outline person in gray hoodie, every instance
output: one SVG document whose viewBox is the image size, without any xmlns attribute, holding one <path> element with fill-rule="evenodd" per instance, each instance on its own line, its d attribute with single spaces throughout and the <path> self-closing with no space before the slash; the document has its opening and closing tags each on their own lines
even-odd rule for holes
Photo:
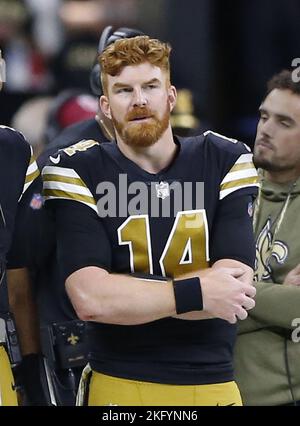
<svg viewBox="0 0 300 426">
<path fill-rule="evenodd" d="M 254 206 L 253 222 L 256 239 L 256 259 L 255 274 L 257 294 L 255 308 L 249 312 L 249 317 L 239 324 L 239 333 L 235 350 L 235 370 L 236 378 L 245 405 L 300 405 L 300 240 L 299 235 L 300 221 L 300 82 L 296 82 L 295 73 L 285 70 L 274 76 L 269 82 L 267 93 L 260 107 L 260 115 L 254 149 L 254 163 L 261 171 L 261 189 Z"/>
</svg>

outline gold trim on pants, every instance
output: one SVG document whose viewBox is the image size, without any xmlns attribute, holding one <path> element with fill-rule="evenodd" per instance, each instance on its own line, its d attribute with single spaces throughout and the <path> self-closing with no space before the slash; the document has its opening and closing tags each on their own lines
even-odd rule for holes
<svg viewBox="0 0 300 426">
<path fill-rule="evenodd" d="M 0 406 L 18 406 L 17 399 L 17 394 L 15 390 L 14 384 L 14 380 L 9 359 L 4 347 L 0 345 Z"/>
</svg>

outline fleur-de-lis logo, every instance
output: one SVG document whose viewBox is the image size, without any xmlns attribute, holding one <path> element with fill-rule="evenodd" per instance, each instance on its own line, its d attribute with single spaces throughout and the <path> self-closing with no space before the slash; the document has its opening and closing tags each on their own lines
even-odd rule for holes
<svg viewBox="0 0 300 426">
<path fill-rule="evenodd" d="M 278 264 L 282 264 L 286 261 L 288 254 L 288 247 L 281 241 L 277 240 L 273 242 L 273 238 L 271 232 L 271 220 L 272 219 L 268 218 L 267 222 L 260 232 L 257 238 L 256 243 L 256 253 L 255 268 L 254 279 L 258 281 L 262 280 L 266 280 L 270 278 L 272 274 L 271 259 L 274 258 Z"/>
<path fill-rule="evenodd" d="M 79 339 L 79 337 L 75 335 L 72 332 L 71 334 L 67 339 L 68 342 L 72 345 L 76 345 L 78 343 Z"/>
</svg>

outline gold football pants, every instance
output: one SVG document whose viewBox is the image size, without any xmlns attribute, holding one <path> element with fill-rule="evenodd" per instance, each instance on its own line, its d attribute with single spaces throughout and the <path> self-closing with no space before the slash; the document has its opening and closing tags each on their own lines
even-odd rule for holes
<svg viewBox="0 0 300 426">
<path fill-rule="evenodd" d="M 18 406 L 17 399 L 17 394 L 14 388 L 14 381 L 9 360 L 6 352 L 3 346 L 0 346 L 0 406 Z"/>
<path fill-rule="evenodd" d="M 241 397 L 237 386 L 235 382 L 230 382 L 205 385 L 169 385 L 130 380 L 108 376 L 93 371 L 90 379 L 88 401 L 88 405 L 95 406 L 106 406 L 110 405 L 131 406 L 229 406 L 233 405 L 238 407 L 242 405 Z"/>
</svg>

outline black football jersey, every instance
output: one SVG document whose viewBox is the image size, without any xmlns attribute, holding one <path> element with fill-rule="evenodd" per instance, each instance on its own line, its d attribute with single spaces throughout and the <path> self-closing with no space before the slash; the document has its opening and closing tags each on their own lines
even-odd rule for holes
<svg viewBox="0 0 300 426">
<path fill-rule="evenodd" d="M 49 325 L 55 322 L 60 322 L 78 319 L 65 290 L 64 283 L 62 280 L 59 266 L 57 261 L 56 250 L 55 229 L 54 222 L 48 210 L 43 207 L 43 202 L 42 189 L 43 185 L 41 177 L 39 175 L 26 191 L 22 197 L 19 204 L 15 224 L 12 245 L 8 254 L 8 258 L 7 269 L 12 269 L 26 267 L 30 269 L 34 292 L 38 307 L 39 318 L 39 322 L 41 326 Z"/>
<path fill-rule="evenodd" d="M 174 140 L 177 145 L 177 155 L 168 167 L 156 174 L 148 173 L 122 154 L 115 143 L 98 143 L 92 140 L 87 140 L 60 151 L 43 170 L 44 192 L 48 206 L 54 209 L 58 224 L 58 254 L 64 277 L 85 266 L 99 266 L 115 273 L 142 273 L 164 277 L 179 277 L 183 274 L 205 268 L 220 259 L 229 258 L 238 260 L 253 267 L 255 253 L 251 219 L 249 212 L 252 199 L 257 190 L 257 174 L 252 162 L 252 155 L 244 144 L 222 137 L 211 132 L 207 132 L 200 136 Z M 232 348 L 235 336 L 235 326 L 219 319 L 188 321 L 171 318 L 167 318 L 146 324 L 131 326 L 122 326 L 97 323 L 89 323 L 90 357 L 92 368 L 109 375 L 162 383 L 193 384 L 221 382 L 232 380 Z"/>
<path fill-rule="evenodd" d="M 16 220 L 13 241 L 8 257 L 7 268 L 19 268 L 25 266 L 30 268 L 39 310 L 39 318 L 41 326 L 56 322 L 73 320 L 77 317 L 65 291 L 56 257 L 55 231 L 53 221 L 48 211 L 43 208 L 42 191 L 42 182 L 39 176 L 27 190 L 19 204 Z M 63 131 L 49 144 L 45 150 L 37 159 L 37 164 L 40 169 L 46 164 L 49 156 L 55 156 L 56 151 L 83 139 L 94 139 L 100 142 L 108 142 L 99 125 L 95 119 L 89 119 L 68 127 Z"/>
<path fill-rule="evenodd" d="M 33 181 L 39 175 L 37 165 L 32 155 L 32 150 L 29 144 L 25 140 L 22 134 L 7 126 L 0 126 L 0 260 L 3 266 L 6 262 L 6 257 L 11 244 L 16 214 L 19 202 L 22 196 Z M 4 274 L 0 288 L 0 312 L 8 311 L 7 298 Z"/>
</svg>

